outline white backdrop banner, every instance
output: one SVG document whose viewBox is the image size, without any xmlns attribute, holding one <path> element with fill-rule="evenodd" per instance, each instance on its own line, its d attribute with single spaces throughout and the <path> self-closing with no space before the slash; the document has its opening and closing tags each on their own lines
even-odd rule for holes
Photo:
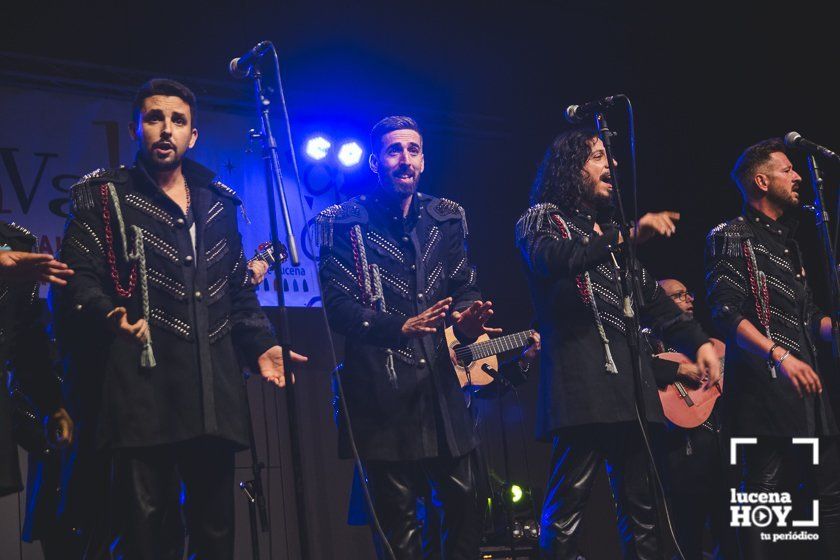
<svg viewBox="0 0 840 560">
<path fill-rule="evenodd" d="M 58 250 L 68 209 L 70 186 L 86 173 L 97 168 L 132 164 L 136 149 L 128 135 L 130 102 L 92 95 L 0 86 L 0 197 L 0 220 L 19 223 L 37 235 L 41 252 L 54 254 Z M 214 170 L 220 180 L 238 192 L 244 203 L 249 223 L 240 216 L 240 224 L 246 255 L 252 254 L 258 245 L 270 238 L 264 168 L 259 141 L 249 150 L 247 130 L 258 127 L 257 119 L 229 112 L 202 110 L 200 97 L 196 119 L 200 137 L 188 156 Z M 283 169 L 293 227 L 300 247 L 300 266 L 284 265 L 282 281 L 287 305 L 298 307 L 320 305 L 316 263 L 306 225 L 321 209 L 335 202 L 335 186 L 321 180 L 316 188 L 298 189 L 292 167 L 288 165 Z M 277 297 L 269 283 L 274 278 L 270 275 L 258 292 L 262 305 L 277 305 Z M 305 178 L 320 175 L 305 167 L 301 172 Z M 284 144 L 284 162 L 288 164 L 288 147 Z M 283 128 L 274 126 L 278 137 Z M 286 240 L 281 224 L 280 239 Z M 46 286 L 42 286 L 42 295 L 46 296 Z"/>
</svg>

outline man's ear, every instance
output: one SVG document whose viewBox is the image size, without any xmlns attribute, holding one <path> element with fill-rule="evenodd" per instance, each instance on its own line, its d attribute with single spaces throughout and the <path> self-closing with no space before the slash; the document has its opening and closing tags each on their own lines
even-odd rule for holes
<svg viewBox="0 0 840 560">
<path fill-rule="evenodd" d="M 372 153 L 371 152 L 368 162 L 370 170 L 375 174 L 378 174 L 378 159 L 376 155 Z"/>
<path fill-rule="evenodd" d="M 193 128 L 191 134 L 190 142 L 189 142 L 188 146 L 189 150 L 193 148 L 197 141 L 198 135 L 198 130 L 195 128 Z"/>
<path fill-rule="evenodd" d="M 137 123 L 133 121 L 128 124 L 128 130 L 129 136 L 133 142 L 137 142 L 137 136 L 136 131 Z"/>
<path fill-rule="evenodd" d="M 755 175 L 754 179 L 754 183 L 756 187 L 760 192 L 765 193 L 767 192 L 769 183 L 767 175 L 762 173 L 760 173 Z"/>
</svg>

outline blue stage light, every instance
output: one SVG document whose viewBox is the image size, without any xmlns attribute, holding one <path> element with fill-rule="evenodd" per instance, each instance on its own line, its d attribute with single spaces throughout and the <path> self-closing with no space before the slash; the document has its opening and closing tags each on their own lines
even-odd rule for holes
<svg viewBox="0 0 840 560">
<path fill-rule="evenodd" d="M 305 150 L 307 155 L 312 159 L 317 160 L 321 160 L 325 158 L 331 145 L 331 143 L 325 138 L 321 136 L 316 136 L 307 141 Z"/>
<path fill-rule="evenodd" d="M 354 141 L 350 141 L 343 144 L 340 149 L 337 157 L 344 167 L 351 167 L 357 164 L 361 161 L 363 154 L 363 150 L 359 144 Z"/>
</svg>

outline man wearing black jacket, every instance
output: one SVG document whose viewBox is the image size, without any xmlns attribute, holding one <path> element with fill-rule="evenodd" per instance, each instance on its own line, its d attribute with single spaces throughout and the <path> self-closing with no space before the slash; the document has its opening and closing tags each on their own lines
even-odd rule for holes
<svg viewBox="0 0 840 560">
<path fill-rule="evenodd" d="M 12 405 L 7 387 L 7 367 L 13 374 L 16 382 L 42 415 L 47 416 L 46 441 L 62 448 L 72 441 L 73 423 L 62 404 L 59 381 L 52 363 L 48 335 L 41 319 L 42 307 L 38 293 L 39 281 L 63 284 L 74 273 L 71 269 L 51 256 L 33 253 L 36 238 L 29 231 L 18 225 L 0 222 L 0 497 L 20 491 L 22 484 L 18 461 L 17 444 L 12 428 Z M 39 432 L 40 418 L 34 418 L 33 432 Z"/>
<path fill-rule="evenodd" d="M 625 558 L 658 558 L 661 554 L 647 456 L 637 422 L 632 363 L 623 313 L 628 303 L 616 278 L 626 273 L 622 253 L 622 235 L 609 217 L 612 190 L 610 172 L 604 146 L 593 130 L 577 129 L 560 134 L 549 148 L 535 182 L 531 200 L 533 205 L 517 223 L 517 242 L 523 255 L 542 339 L 541 371 L 537 419 L 538 436 L 555 441 L 552 466 L 542 515 L 540 545 L 546 558 L 575 558 L 577 529 L 595 476 L 606 458 L 617 506 Z M 644 302 L 632 302 L 633 310 L 640 314 L 641 323 L 671 344 L 696 357 L 710 383 L 719 377 L 719 366 L 706 336 L 695 322 L 684 317 L 678 307 L 663 292 L 652 276 L 642 268 L 640 281 Z M 641 358 L 642 390 L 649 423 L 664 422 L 648 353 Z M 639 221 L 638 240 L 656 233 L 672 234 L 674 215 L 648 214 Z"/>
<path fill-rule="evenodd" d="M 142 85 L 135 99 L 130 132 L 139 149 L 133 167 L 92 172 L 73 187 L 71 211 L 61 249 L 62 258 L 77 272 L 72 281 L 55 293 L 59 339 L 68 361 L 67 380 L 76 385 L 87 430 L 86 450 L 107 449 L 113 454 L 116 483 L 116 514 L 122 517 L 123 543 L 128 558 L 161 558 L 165 518 L 183 480 L 186 490 L 185 510 L 191 553 L 200 558 L 233 558 L 233 496 L 234 452 L 248 446 L 247 404 L 239 356 L 258 369 L 265 379 L 281 387 L 286 383 L 282 352 L 252 290 L 237 225 L 240 200 L 234 191 L 214 178 L 216 174 L 184 156 L 197 140 L 194 94 L 182 84 L 158 78 Z"/>
<path fill-rule="evenodd" d="M 478 443 L 470 412 L 449 361 L 449 354 L 441 328 L 445 319 L 454 326 L 456 335 L 466 342 L 489 330 L 484 325 L 493 313 L 492 303 L 483 301 L 466 250 L 467 225 L 463 208 L 456 203 L 417 192 L 420 175 L 424 171 L 423 139 L 415 120 L 400 116 L 384 118 L 371 131 L 370 167 L 379 179 L 375 191 L 324 210 L 318 218 L 321 233 L 320 274 L 324 303 L 332 329 L 345 337 L 345 357 L 341 377 L 353 431 L 372 495 L 375 512 L 397 559 L 422 559 L 421 524 L 416 515 L 417 500 L 431 486 L 443 509 L 444 558 L 469 559 L 477 557 L 480 533 L 473 450 Z M 338 410 L 340 456 L 352 457 L 342 410 Z M 375 540 L 381 558 L 384 544 Z"/>
<path fill-rule="evenodd" d="M 840 558 L 840 450 L 837 425 L 822 379 L 826 372 L 818 372 L 816 341 L 831 339 L 832 321 L 813 302 L 798 244 L 793 237 L 798 223 L 801 178 L 793 168 L 781 139 L 768 139 L 747 148 L 738 159 L 731 174 L 742 195 L 745 204 L 741 215 L 712 229 L 707 238 L 706 259 L 707 296 L 713 319 L 726 338 L 726 387 L 723 406 L 733 436 L 758 438 L 755 444 L 743 445 L 739 459 L 744 475 L 742 483 L 745 492 L 795 491 L 786 482 L 793 475 L 819 503 L 820 545 L 826 549 L 826 557 Z M 739 539 L 746 558 L 768 558 L 782 545 L 760 540 L 759 529 L 739 529 Z M 794 445 L 791 438 L 819 438 L 819 466 L 814 467 L 811 445 Z"/>
</svg>

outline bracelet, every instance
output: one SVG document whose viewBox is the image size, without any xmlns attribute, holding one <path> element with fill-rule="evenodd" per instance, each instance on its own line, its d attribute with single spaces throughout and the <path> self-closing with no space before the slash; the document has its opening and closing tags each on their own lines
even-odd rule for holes
<svg viewBox="0 0 840 560">
<path fill-rule="evenodd" d="M 775 362 L 776 368 L 780 368 L 783 361 L 785 360 L 790 356 L 791 352 L 788 350 L 782 355 L 780 359 Z"/>
<path fill-rule="evenodd" d="M 521 360 L 517 360 L 517 364 L 519 368 L 522 373 L 526 373 L 530 370 L 531 365 L 530 361 L 526 361 L 526 363 L 525 367 L 522 366 L 522 362 Z"/>
<path fill-rule="evenodd" d="M 767 361 L 772 363 L 773 361 L 774 363 L 773 355 L 773 351 L 781 345 L 777 343 L 773 343 L 768 352 Z"/>
</svg>

